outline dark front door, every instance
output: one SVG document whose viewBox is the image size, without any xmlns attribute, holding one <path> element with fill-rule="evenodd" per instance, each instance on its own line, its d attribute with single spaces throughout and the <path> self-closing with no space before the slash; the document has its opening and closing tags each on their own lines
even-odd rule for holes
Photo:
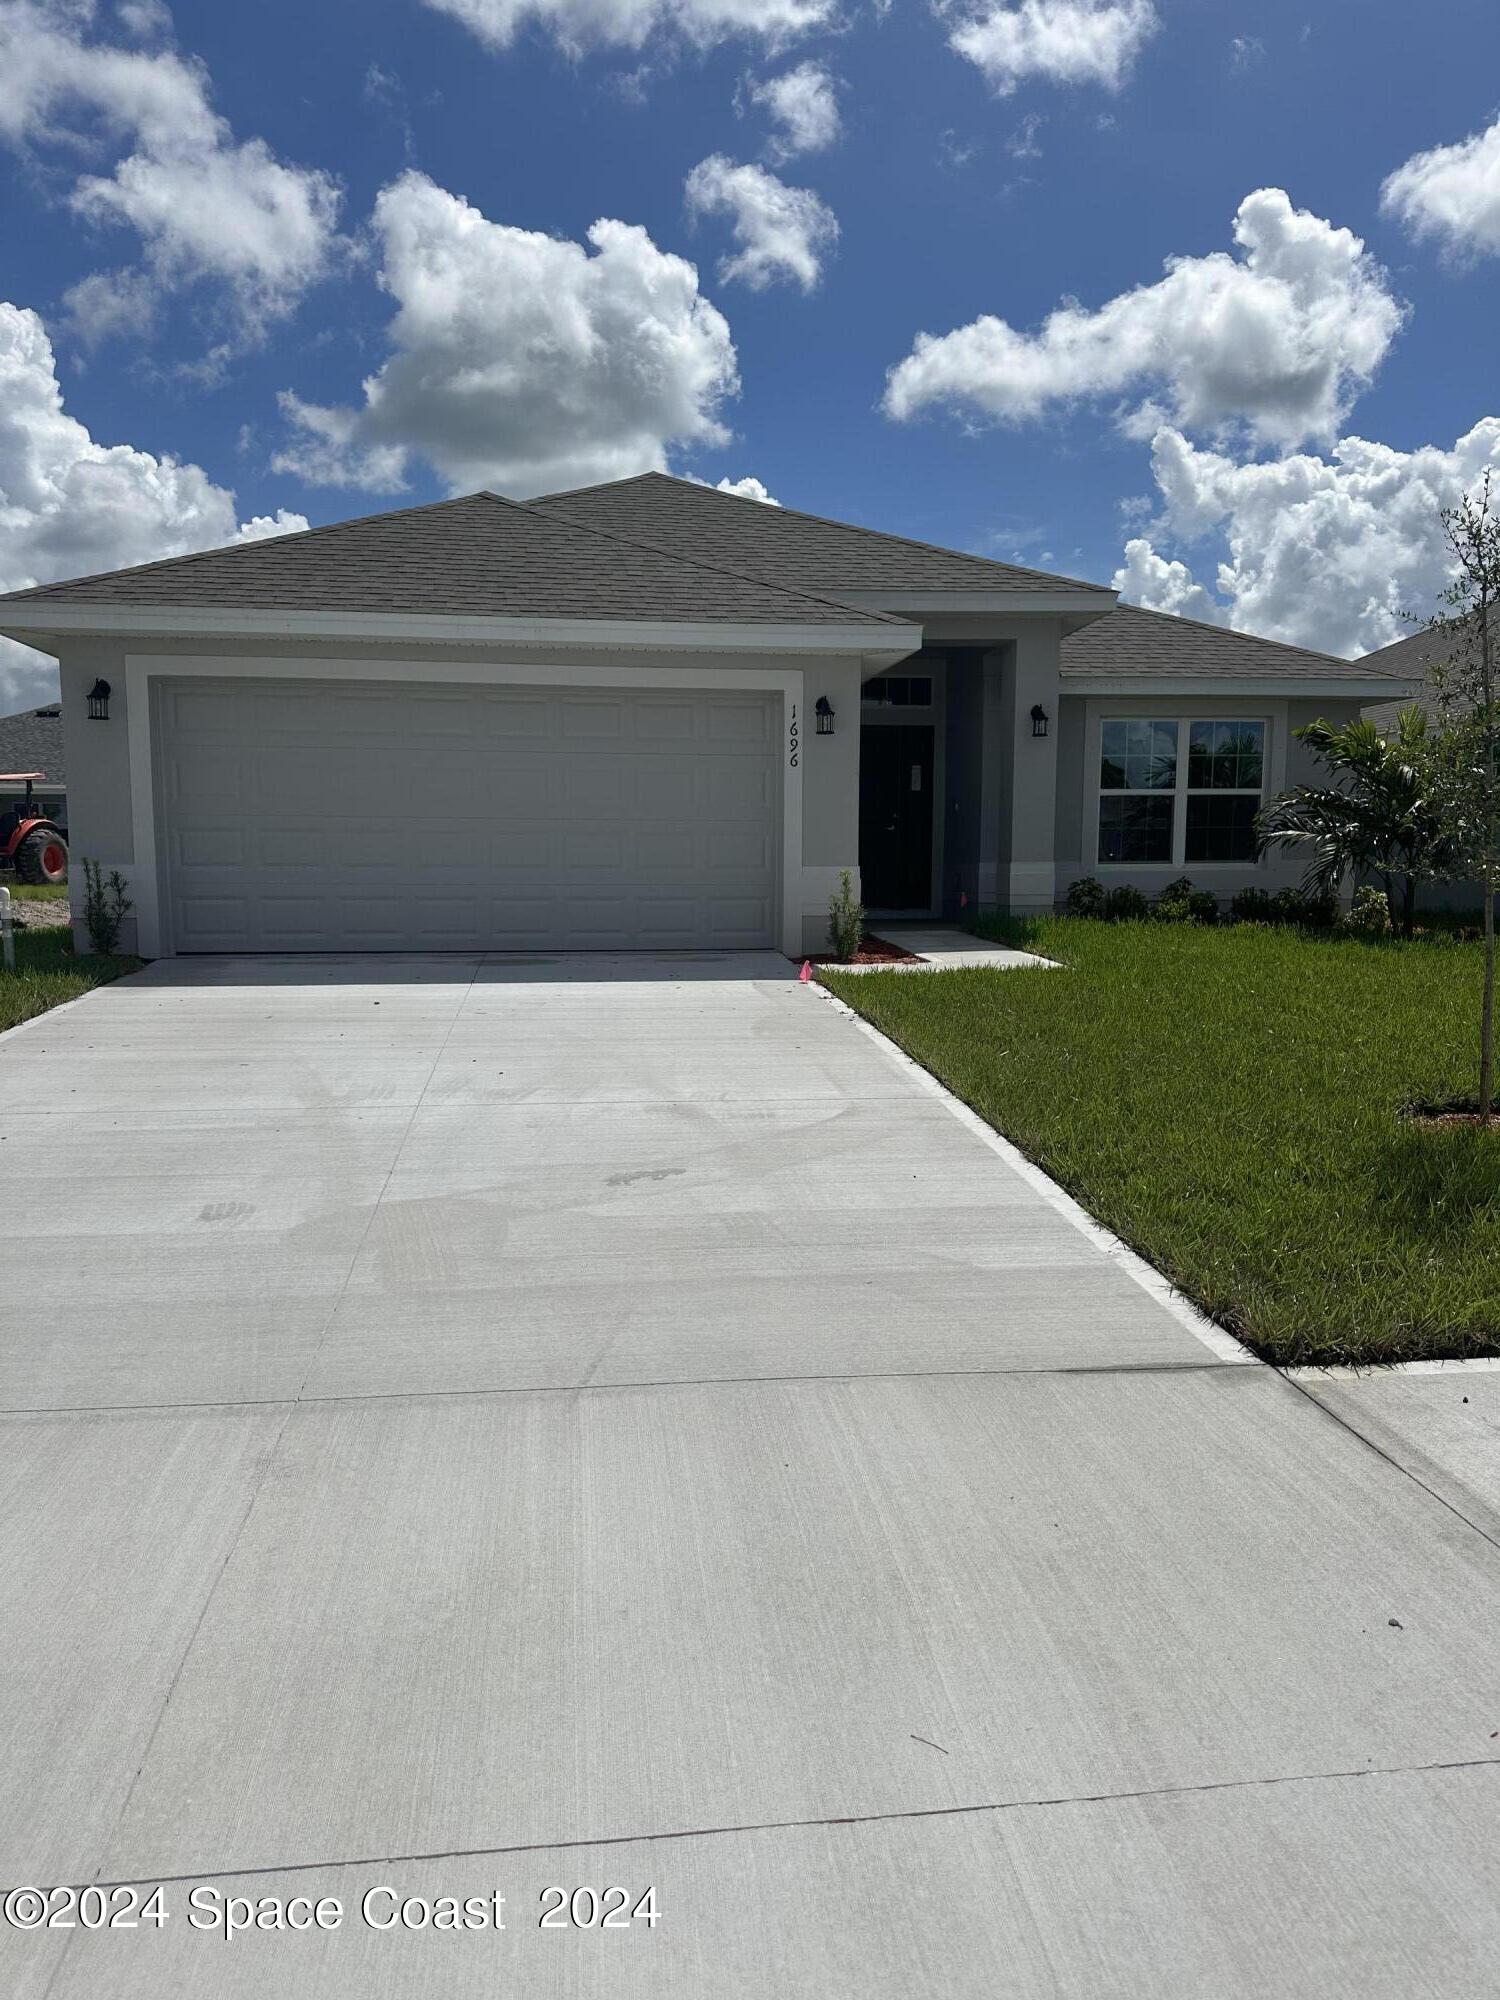
<svg viewBox="0 0 1500 2000">
<path fill-rule="evenodd" d="M 868 725 L 861 731 L 860 862 L 863 900 L 868 907 L 890 910 L 926 910 L 931 906 L 933 818 L 932 796 L 934 731 L 931 725 Z"/>
</svg>

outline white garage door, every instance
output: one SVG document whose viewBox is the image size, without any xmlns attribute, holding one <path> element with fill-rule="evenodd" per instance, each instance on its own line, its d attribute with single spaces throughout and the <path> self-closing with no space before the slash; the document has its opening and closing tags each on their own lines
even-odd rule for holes
<svg viewBox="0 0 1500 2000">
<path fill-rule="evenodd" d="M 161 816 L 173 940 L 178 951 L 763 947 L 772 943 L 779 822 L 778 697 L 749 692 L 445 687 L 307 681 L 166 679 L 159 686 Z"/>
</svg>

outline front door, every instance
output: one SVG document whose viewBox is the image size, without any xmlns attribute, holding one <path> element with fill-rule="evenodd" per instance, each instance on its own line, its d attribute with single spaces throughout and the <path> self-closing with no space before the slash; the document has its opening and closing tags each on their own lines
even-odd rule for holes
<svg viewBox="0 0 1500 2000">
<path fill-rule="evenodd" d="M 860 864 L 863 902 L 874 909 L 927 911 L 932 905 L 932 878 L 934 730 L 930 724 L 868 725 L 861 732 L 860 826 Z"/>
</svg>

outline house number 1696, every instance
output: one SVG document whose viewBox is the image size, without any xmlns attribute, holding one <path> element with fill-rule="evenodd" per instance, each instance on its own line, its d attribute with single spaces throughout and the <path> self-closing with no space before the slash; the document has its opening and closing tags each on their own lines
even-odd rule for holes
<svg viewBox="0 0 1500 2000">
<path fill-rule="evenodd" d="M 788 735 L 789 767 L 795 769 L 799 766 L 800 738 L 799 711 L 796 704 L 791 704 Z"/>
</svg>

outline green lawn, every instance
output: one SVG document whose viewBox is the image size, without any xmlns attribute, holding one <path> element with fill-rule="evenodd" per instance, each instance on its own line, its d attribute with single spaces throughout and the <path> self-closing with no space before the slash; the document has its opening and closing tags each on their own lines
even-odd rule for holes
<svg viewBox="0 0 1500 2000">
<path fill-rule="evenodd" d="M 65 900 L 69 892 L 66 884 L 26 884 L 12 880 L 3 885 L 9 887 L 12 898 L 17 901 L 55 902 Z"/>
<path fill-rule="evenodd" d="M 1374 944 L 1250 926 L 1112 925 L 1052 917 L 1021 927 L 1011 938 L 1064 963 L 1065 971 L 821 974 L 828 987 L 908 1051 L 1224 1325 L 1268 1359 L 1287 1365 L 1500 1354 L 1500 1130 L 1422 1130 L 1397 1116 L 1403 1103 L 1473 1094 L 1481 970 L 1479 947 L 1444 939 Z"/>
<path fill-rule="evenodd" d="M 50 930 L 15 933 L 17 972 L 11 975 L 0 966 L 0 1030 L 9 1028 L 140 967 L 141 959 L 124 955 L 75 957 L 68 930 Z"/>
</svg>

